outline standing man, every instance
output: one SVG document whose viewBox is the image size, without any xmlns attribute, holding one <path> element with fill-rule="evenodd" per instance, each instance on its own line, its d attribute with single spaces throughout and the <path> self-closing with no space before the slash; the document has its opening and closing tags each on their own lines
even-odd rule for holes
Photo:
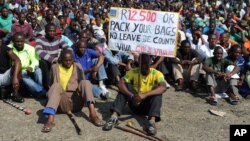
<svg viewBox="0 0 250 141">
<path fill-rule="evenodd" d="M 162 103 L 162 95 L 167 89 L 165 80 L 163 74 L 159 71 L 150 67 L 151 57 L 147 54 L 140 54 L 140 60 L 143 60 L 143 63 L 140 63 L 140 66 L 141 67 L 129 70 L 125 76 L 120 80 L 118 85 L 119 89 L 119 93 L 117 96 L 111 109 L 112 115 L 110 119 L 106 123 L 103 128 L 103 130 L 111 130 L 114 125 L 118 124 L 118 116 L 122 115 L 122 110 L 127 102 L 132 111 L 137 114 L 142 114 L 148 116 L 148 125 L 145 131 L 150 135 L 154 135 L 157 133 L 155 123 L 161 120 L 160 116 L 160 112 Z"/>
</svg>

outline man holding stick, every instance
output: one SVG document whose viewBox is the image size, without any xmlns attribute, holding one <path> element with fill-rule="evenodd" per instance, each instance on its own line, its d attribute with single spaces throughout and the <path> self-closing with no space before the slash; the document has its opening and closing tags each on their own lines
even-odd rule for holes
<svg viewBox="0 0 250 141">
<path fill-rule="evenodd" d="M 22 103 L 24 102 L 24 98 L 20 95 L 19 90 L 20 85 L 21 69 L 21 62 L 19 58 L 13 53 L 12 49 L 8 47 L 3 43 L 2 39 L 0 39 L 0 79 L 0 83 L 1 99 L 5 99 L 10 96 L 10 95 L 7 90 L 7 87 L 11 85 L 12 85 L 13 95 L 12 99 L 13 101 Z M 8 62 L 13 62 L 13 65 L 11 65 L 11 63 Z"/>
<path fill-rule="evenodd" d="M 89 109 L 90 114 L 89 118 L 92 123 L 97 126 L 102 126 L 103 124 L 102 120 L 100 120 L 96 113 L 94 105 L 94 100 L 92 91 L 92 87 L 91 83 L 87 80 L 85 80 L 84 73 L 80 64 L 74 63 L 73 52 L 67 49 L 63 49 L 59 58 L 59 63 L 52 66 L 51 79 L 51 85 L 48 92 L 48 102 L 43 112 L 44 115 L 49 116 L 47 121 L 42 129 L 42 132 L 50 132 L 53 126 L 56 112 L 57 110 L 66 113 L 77 112 L 81 110 L 86 102 Z"/>
<path fill-rule="evenodd" d="M 155 122 L 160 121 L 160 111 L 162 103 L 162 94 L 166 91 L 167 87 L 166 86 L 166 82 L 162 73 L 156 69 L 150 68 L 150 64 L 151 60 L 150 56 L 146 54 L 141 54 L 140 57 L 140 68 L 136 68 L 129 71 L 127 73 L 119 82 L 118 86 L 120 91 L 116 98 L 112 108 L 111 109 L 112 115 L 110 119 L 106 123 L 103 128 L 103 130 L 111 130 L 113 126 L 118 124 L 118 118 L 121 114 L 123 109 L 127 102 L 132 111 L 137 114 L 147 115 L 148 117 L 149 123 L 145 131 L 150 135 L 155 135 L 156 131 Z M 141 63 L 142 59 L 144 63 Z"/>
</svg>

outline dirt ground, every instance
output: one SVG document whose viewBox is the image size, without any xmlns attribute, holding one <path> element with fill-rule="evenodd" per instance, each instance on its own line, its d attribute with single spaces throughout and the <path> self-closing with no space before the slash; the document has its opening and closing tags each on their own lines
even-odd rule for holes
<svg viewBox="0 0 250 141">
<path fill-rule="evenodd" d="M 162 121 L 156 124 L 158 131 L 157 136 L 164 140 L 175 141 L 229 141 L 229 125 L 234 124 L 250 124 L 250 104 L 249 100 L 242 99 L 238 106 L 232 106 L 224 99 L 219 100 L 219 104 L 217 107 L 208 105 L 205 100 L 206 95 L 202 94 L 195 96 L 185 92 L 175 92 L 174 88 L 170 88 L 163 96 L 162 116 Z M 69 119 L 67 115 L 62 114 L 56 115 L 56 125 L 49 134 L 41 133 L 42 123 L 44 120 L 41 114 L 45 100 L 37 101 L 32 98 L 26 98 L 25 104 L 20 104 L 32 108 L 33 112 L 32 115 L 24 115 L 24 113 L 0 101 L 0 141 L 115 141 L 119 140 L 136 141 L 143 141 L 147 139 L 119 130 L 115 128 L 111 131 L 102 131 L 101 127 L 96 127 L 87 120 L 88 111 L 87 108 L 83 108 L 82 112 L 76 114 L 76 120 L 82 131 L 82 135 L 78 135 L 72 123 Z M 114 86 L 110 91 L 112 92 L 111 99 L 106 102 L 99 100 L 96 106 L 99 116 L 106 120 L 110 116 L 109 109 L 117 93 Z M 142 129 L 142 124 L 145 123 L 145 117 L 132 115 L 129 109 L 125 107 L 124 114 L 120 119 L 120 126 L 124 127 L 128 120 L 132 120 L 135 124 L 135 126 Z M 210 109 L 226 112 L 226 116 L 222 117 L 212 115 L 207 111 Z"/>
</svg>

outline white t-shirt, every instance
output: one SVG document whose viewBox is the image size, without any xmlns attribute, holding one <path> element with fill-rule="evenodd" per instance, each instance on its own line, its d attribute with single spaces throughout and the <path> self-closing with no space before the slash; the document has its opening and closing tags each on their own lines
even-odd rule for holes
<svg viewBox="0 0 250 141">
<path fill-rule="evenodd" d="M 14 5 L 11 3 L 9 3 L 9 6 L 10 10 L 14 10 L 14 9 L 19 7 L 19 5 L 20 4 L 16 3 Z"/>
<path fill-rule="evenodd" d="M 207 58 L 215 56 L 213 55 L 214 51 L 214 49 L 210 49 L 209 47 L 209 43 L 207 44 L 206 44 L 202 46 L 200 46 L 199 50 L 198 48 L 198 53 L 201 55 L 202 59 L 206 59 Z M 228 55 L 226 50 L 221 46 L 218 44 L 216 44 L 216 47 L 221 47 L 223 51 L 223 58 L 224 58 Z"/>
</svg>

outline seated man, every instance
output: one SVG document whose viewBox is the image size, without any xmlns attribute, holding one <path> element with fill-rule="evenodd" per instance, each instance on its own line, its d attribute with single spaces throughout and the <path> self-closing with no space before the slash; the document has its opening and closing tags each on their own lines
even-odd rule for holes
<svg viewBox="0 0 250 141">
<path fill-rule="evenodd" d="M 0 38 L 0 77 L 1 95 L 0 99 L 5 99 L 10 96 L 9 95 L 6 90 L 9 85 L 12 85 L 13 93 L 13 101 L 18 102 L 24 102 L 24 100 L 18 92 L 20 84 L 21 64 L 20 59 L 14 54 L 12 50 L 2 43 L 2 39 Z M 13 65 L 11 66 L 9 62 L 13 62 Z"/>
<path fill-rule="evenodd" d="M 194 92 L 197 88 L 198 81 L 199 75 L 200 67 L 199 63 L 201 62 L 198 54 L 196 51 L 196 50 L 191 49 L 191 45 L 189 41 L 187 40 L 185 40 L 181 42 L 181 44 L 180 49 L 178 49 L 176 58 L 174 58 L 172 59 L 173 65 L 173 71 L 174 77 L 178 84 L 176 88 L 176 91 L 179 91 L 183 89 L 184 83 L 184 82 L 188 82 L 191 81 L 190 87 Z"/>
<path fill-rule="evenodd" d="M 12 36 L 19 32 L 20 32 L 24 35 L 27 42 L 29 42 L 32 38 L 33 40 L 34 35 L 33 30 L 30 24 L 25 21 L 26 19 L 26 14 L 22 13 L 19 13 L 18 18 L 19 19 L 18 22 L 13 24 L 12 27 L 12 33 L 11 31 Z"/>
<path fill-rule="evenodd" d="M 104 99 L 108 98 L 107 97 L 108 92 L 109 93 L 105 86 L 103 82 L 104 79 L 107 79 L 107 75 L 103 64 L 104 60 L 104 57 L 98 51 L 91 49 L 87 48 L 87 42 L 85 41 L 79 40 L 81 41 L 78 41 L 75 48 L 74 49 L 74 54 L 75 54 L 74 58 L 76 62 L 81 64 L 81 65 L 84 70 L 85 75 L 86 79 L 91 80 L 97 80 L 97 78 L 99 82 L 99 86 L 95 85 L 93 85 L 93 90 L 94 96 L 99 96 Z"/>
<path fill-rule="evenodd" d="M 140 56 L 144 63 L 141 63 L 140 70 L 137 68 L 129 70 L 125 76 L 119 82 L 118 86 L 120 91 L 116 98 L 112 108 L 111 109 L 112 115 L 110 119 L 106 123 L 103 128 L 103 130 L 111 130 L 114 125 L 118 123 L 118 116 L 122 114 L 122 110 L 128 101 L 129 106 L 134 113 L 148 115 L 149 125 L 146 130 L 149 135 L 155 135 L 156 131 L 155 122 L 160 121 L 160 111 L 162 103 L 162 95 L 167 89 L 163 74 L 159 71 L 150 67 L 150 63 L 151 59 L 149 55 L 145 54 L 141 54 Z"/>
<path fill-rule="evenodd" d="M 55 116 L 57 110 L 66 113 L 71 112 L 69 111 L 76 112 L 80 111 L 86 102 L 89 109 L 90 116 L 89 117 L 91 122 L 92 122 L 97 126 L 102 126 L 103 122 L 99 119 L 96 113 L 94 105 L 94 100 L 92 91 L 92 87 L 91 83 L 87 80 L 85 80 L 84 73 L 80 64 L 74 63 L 74 59 L 72 51 L 67 49 L 63 49 L 60 55 L 59 64 L 54 64 L 52 67 L 51 79 L 50 84 L 51 84 L 50 88 L 48 92 L 48 102 L 43 112 L 48 118 L 47 123 L 45 123 L 43 129 L 42 127 L 42 132 L 50 132 L 52 128 L 54 122 Z"/>
<path fill-rule="evenodd" d="M 203 68 L 207 74 L 206 78 L 207 84 L 208 88 L 209 86 L 210 96 L 209 98 L 211 105 L 217 105 L 217 99 L 215 95 L 215 93 L 222 93 L 226 92 L 229 93 L 230 101 L 233 105 L 237 104 L 238 102 L 238 97 L 234 92 L 232 88 L 233 86 L 237 85 L 237 80 L 235 79 L 231 79 L 231 77 L 240 71 L 240 68 L 230 61 L 222 58 L 223 54 L 223 49 L 220 47 L 215 47 L 214 52 L 214 57 L 211 57 L 207 59 L 206 60 L 203 64 Z M 231 72 L 226 72 L 226 69 L 231 65 L 235 66 Z"/>
<path fill-rule="evenodd" d="M 46 89 L 48 89 L 48 85 L 49 77 L 50 76 L 49 72 L 53 63 L 56 63 L 58 59 L 58 57 L 62 48 L 69 48 L 69 47 L 61 38 L 56 36 L 56 27 L 54 24 L 50 23 L 46 25 L 45 30 L 45 36 L 38 37 L 36 40 L 36 46 L 35 48 L 37 53 L 40 57 L 41 58 L 39 64 L 42 71 L 43 77 L 43 84 Z"/>
<path fill-rule="evenodd" d="M 22 80 L 24 85 L 35 97 L 40 98 L 44 97 L 46 93 L 46 91 L 43 87 L 42 82 L 42 72 L 40 68 L 38 67 L 39 65 L 39 59 L 35 51 L 35 48 L 25 43 L 25 38 L 23 34 L 19 32 L 13 36 L 13 43 L 12 43 L 9 45 L 8 46 L 13 49 L 13 52 L 18 56 L 21 61 L 22 67 Z"/>
</svg>

